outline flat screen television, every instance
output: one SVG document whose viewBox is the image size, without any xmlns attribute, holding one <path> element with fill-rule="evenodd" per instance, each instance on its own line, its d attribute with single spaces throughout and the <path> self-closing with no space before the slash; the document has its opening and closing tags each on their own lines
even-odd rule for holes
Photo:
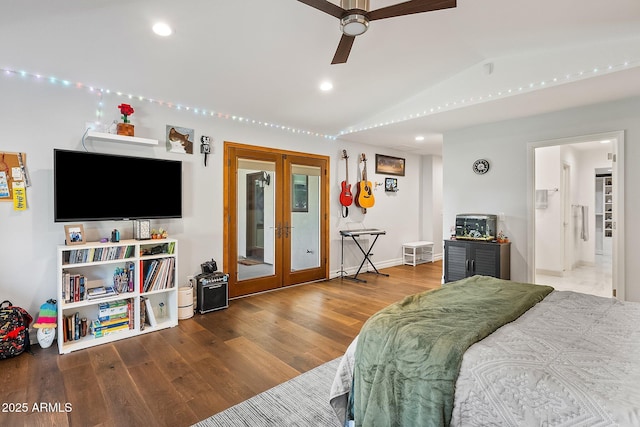
<svg viewBox="0 0 640 427">
<path fill-rule="evenodd" d="M 54 181 L 54 222 L 64 222 L 173 218 L 182 218 L 182 165 L 181 161 L 54 149 L 54 165 L 53 169 Z"/>
</svg>

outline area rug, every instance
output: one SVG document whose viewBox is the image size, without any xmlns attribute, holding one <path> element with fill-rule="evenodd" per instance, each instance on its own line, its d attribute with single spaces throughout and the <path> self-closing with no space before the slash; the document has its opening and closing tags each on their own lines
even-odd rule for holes
<svg viewBox="0 0 640 427">
<path fill-rule="evenodd" d="M 234 426 L 261 427 L 267 426 L 332 427 L 342 427 L 329 403 L 329 393 L 340 359 L 338 358 L 290 380 L 210 417 L 194 425 L 194 427 L 230 427 Z"/>
</svg>

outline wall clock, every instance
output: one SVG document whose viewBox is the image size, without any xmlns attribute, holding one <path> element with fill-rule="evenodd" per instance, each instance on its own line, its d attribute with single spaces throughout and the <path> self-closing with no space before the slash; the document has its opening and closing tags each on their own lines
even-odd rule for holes
<svg viewBox="0 0 640 427">
<path fill-rule="evenodd" d="M 477 174 L 484 174 L 489 171 L 490 165 L 488 161 L 484 159 L 477 159 L 473 164 L 473 171 Z"/>
</svg>

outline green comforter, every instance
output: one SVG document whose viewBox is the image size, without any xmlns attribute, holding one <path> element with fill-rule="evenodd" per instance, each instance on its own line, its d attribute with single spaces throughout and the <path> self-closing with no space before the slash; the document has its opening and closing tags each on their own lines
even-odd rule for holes
<svg viewBox="0 0 640 427">
<path fill-rule="evenodd" d="M 552 291 L 553 287 L 514 282 L 483 276 L 473 277 L 448 284 L 443 288 L 414 295 L 389 306 L 372 316 L 364 325 L 358 339 L 355 356 L 354 381 L 354 413 L 356 426 L 395 426 L 420 427 L 449 425 L 453 408 L 455 385 L 463 355 L 468 347 L 487 336 L 503 325 L 516 319 Z"/>
</svg>

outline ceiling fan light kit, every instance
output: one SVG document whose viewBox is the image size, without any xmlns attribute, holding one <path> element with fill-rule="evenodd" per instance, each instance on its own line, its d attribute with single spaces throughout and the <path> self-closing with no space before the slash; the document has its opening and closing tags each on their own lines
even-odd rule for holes
<svg viewBox="0 0 640 427">
<path fill-rule="evenodd" d="M 369 7 L 369 0 L 341 0 L 340 7 L 327 0 L 297 0 L 302 3 L 340 19 L 340 27 L 343 34 L 333 59 L 332 64 L 346 63 L 352 46 L 356 36 L 361 35 L 367 31 L 370 21 L 439 10 L 456 7 L 456 0 L 411 0 L 371 11 Z"/>
<path fill-rule="evenodd" d="M 364 15 L 358 14 L 352 14 L 341 18 L 341 30 L 345 35 L 352 36 L 357 36 L 362 34 L 367 31 L 369 24 L 368 20 Z"/>
</svg>

